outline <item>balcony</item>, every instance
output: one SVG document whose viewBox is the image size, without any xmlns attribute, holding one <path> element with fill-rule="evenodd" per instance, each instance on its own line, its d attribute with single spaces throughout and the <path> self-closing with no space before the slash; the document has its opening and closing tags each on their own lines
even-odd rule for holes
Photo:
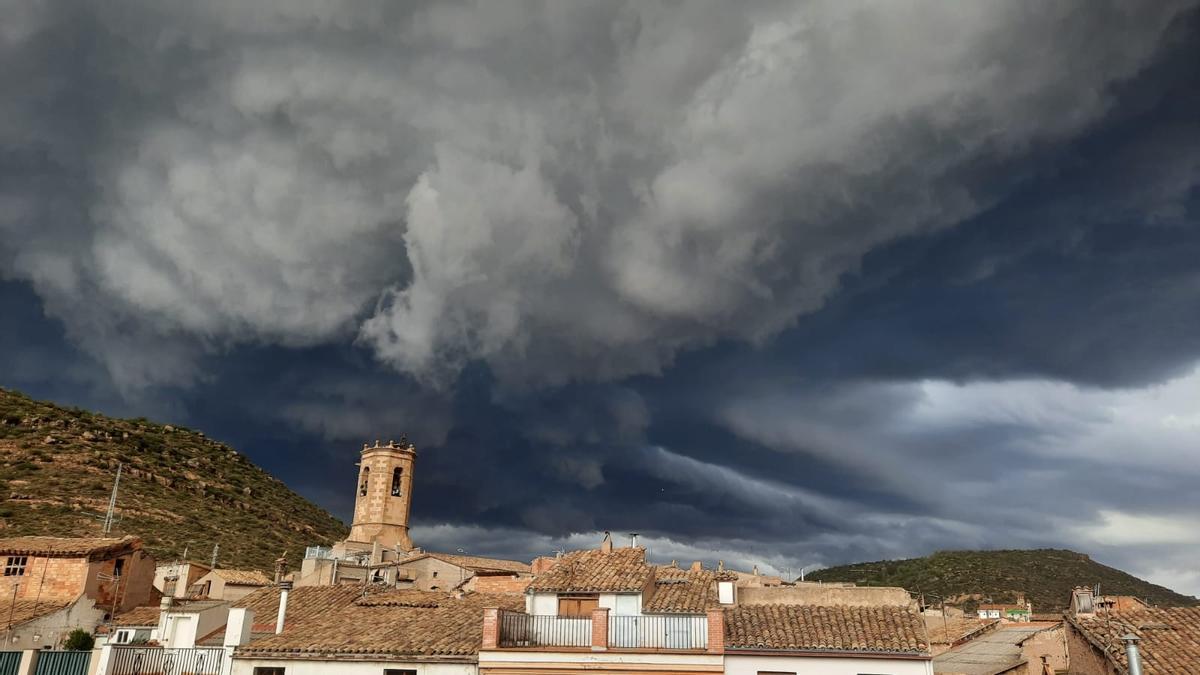
<svg viewBox="0 0 1200 675">
<path fill-rule="evenodd" d="M 504 611 L 499 614 L 499 637 L 498 646 L 503 647 L 580 647 L 585 648 L 591 646 L 592 630 L 592 617 L 570 617 L 531 615 L 516 612 Z"/>
<path fill-rule="evenodd" d="M 608 621 L 608 647 L 630 649 L 684 649 L 691 650 L 707 648 L 707 620 L 705 616 L 684 616 L 645 615 L 641 616 L 609 616 Z"/>
<path fill-rule="evenodd" d="M 705 650 L 709 648 L 708 639 L 709 621 L 707 616 L 677 616 L 657 615 L 607 616 L 608 612 L 602 609 L 584 617 L 541 615 L 531 615 L 518 612 L 495 610 L 495 647 L 500 648 L 574 648 L 598 650 L 628 650 L 651 651 L 674 650 Z"/>
</svg>

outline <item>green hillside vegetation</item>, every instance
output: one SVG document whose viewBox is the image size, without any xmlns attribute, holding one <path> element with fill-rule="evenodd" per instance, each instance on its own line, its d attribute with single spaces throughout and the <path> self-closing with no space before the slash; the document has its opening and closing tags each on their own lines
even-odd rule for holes
<svg viewBox="0 0 1200 675">
<path fill-rule="evenodd" d="M 161 561 L 174 559 L 190 547 L 190 558 L 207 563 L 214 544 L 220 543 L 219 566 L 271 570 L 277 557 L 286 551 L 294 567 L 308 545 L 326 545 L 346 536 L 346 526 L 326 511 L 310 503 L 230 447 L 205 437 L 203 433 L 140 419 L 122 420 L 33 400 L 17 392 L 0 388 L 0 537 L 26 535 L 99 536 L 117 466 L 123 464 L 114 533 L 142 536 L 148 551 Z"/>
<path fill-rule="evenodd" d="M 1186 596 L 1093 561 L 1089 556 L 1068 550 L 1038 549 L 1033 550 L 943 551 L 921 558 L 867 562 L 828 568 L 808 574 L 807 579 L 815 581 L 849 581 L 868 586 L 899 586 L 913 592 L 922 592 L 945 597 L 948 602 L 972 609 L 980 602 L 1014 602 L 1018 593 L 1023 592 L 1036 613 L 1061 611 L 1067 607 L 1073 587 L 1101 585 L 1102 594 L 1135 596 L 1153 605 L 1166 606 L 1184 606 L 1200 604 L 1196 598 Z"/>
</svg>

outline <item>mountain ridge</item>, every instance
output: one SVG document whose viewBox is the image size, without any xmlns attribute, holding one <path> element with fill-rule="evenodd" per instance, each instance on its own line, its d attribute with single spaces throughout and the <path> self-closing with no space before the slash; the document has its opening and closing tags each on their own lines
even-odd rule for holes
<svg viewBox="0 0 1200 675">
<path fill-rule="evenodd" d="M 305 546 L 331 543 L 346 536 L 348 528 L 340 520 L 298 494 L 230 446 L 182 426 L 156 423 L 143 418 L 121 419 L 33 399 L 21 393 L 0 387 L 0 537 L 27 535 L 98 536 L 118 465 L 122 467 L 114 534 L 140 535 L 147 550 L 161 561 L 181 557 L 187 550 L 193 558 L 207 563 L 214 545 L 220 544 L 219 566 L 272 570 L 274 560 L 286 552 L 293 565 L 299 561 Z"/>
<path fill-rule="evenodd" d="M 1063 610 L 1067 607 L 1073 587 L 1100 584 L 1102 594 L 1133 595 L 1153 605 L 1188 606 L 1200 604 L 1200 600 L 1144 580 L 1120 570 L 1094 561 L 1089 555 L 1065 549 L 997 549 L 993 550 L 947 550 L 916 558 L 863 562 L 825 568 L 808 574 L 806 578 L 815 581 L 849 581 L 868 586 L 901 586 L 912 592 L 945 597 L 948 604 L 968 606 L 982 602 L 1014 602 L 1018 593 L 1023 593 L 1038 613 Z"/>
</svg>

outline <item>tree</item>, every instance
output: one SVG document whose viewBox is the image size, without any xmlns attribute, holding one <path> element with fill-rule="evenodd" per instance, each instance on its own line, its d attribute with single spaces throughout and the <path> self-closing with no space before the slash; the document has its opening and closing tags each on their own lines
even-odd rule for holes
<svg viewBox="0 0 1200 675">
<path fill-rule="evenodd" d="M 64 649 L 74 651 L 89 651 L 93 649 L 95 640 L 92 635 L 88 632 L 80 628 L 78 628 L 69 633 L 64 643 Z"/>
</svg>

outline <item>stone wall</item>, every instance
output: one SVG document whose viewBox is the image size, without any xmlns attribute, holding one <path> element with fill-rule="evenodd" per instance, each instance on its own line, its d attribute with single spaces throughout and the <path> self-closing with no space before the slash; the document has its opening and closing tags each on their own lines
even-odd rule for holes
<svg viewBox="0 0 1200 675">
<path fill-rule="evenodd" d="M 1023 657 L 1034 666 L 1029 671 L 1035 673 L 1039 672 L 1042 656 L 1048 656 L 1048 663 L 1054 670 L 1058 671 L 1067 669 L 1068 662 L 1066 650 L 1066 636 L 1064 627 L 1061 625 L 1036 633 L 1024 641 L 1021 645 Z"/>
<path fill-rule="evenodd" d="M 1070 675 L 1120 675 L 1118 670 L 1089 642 L 1074 628 L 1067 624 L 1065 628 L 1066 632 Z"/>
</svg>

